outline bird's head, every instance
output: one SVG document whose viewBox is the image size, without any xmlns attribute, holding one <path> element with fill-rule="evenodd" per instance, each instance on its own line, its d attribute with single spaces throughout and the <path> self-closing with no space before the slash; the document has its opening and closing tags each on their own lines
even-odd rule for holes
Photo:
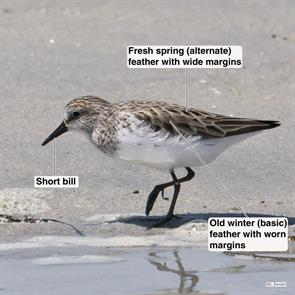
<svg viewBox="0 0 295 295">
<path fill-rule="evenodd" d="M 43 147 L 45 145 L 55 138 L 68 131 L 69 130 L 84 130 L 88 132 L 92 131 L 100 115 L 104 115 L 105 111 L 110 109 L 111 105 L 110 103 L 98 97 L 90 96 L 84 96 L 71 100 L 65 107 L 63 115 L 63 119 L 62 123 L 58 126 L 56 130 L 51 133 L 45 140 L 42 144 Z"/>
</svg>

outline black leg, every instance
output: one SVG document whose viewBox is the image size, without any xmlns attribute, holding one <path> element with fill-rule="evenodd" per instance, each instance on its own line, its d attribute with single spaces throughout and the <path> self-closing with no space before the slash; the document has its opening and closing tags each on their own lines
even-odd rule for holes
<svg viewBox="0 0 295 295">
<path fill-rule="evenodd" d="M 175 206 L 178 196 L 180 189 L 180 182 L 177 178 L 173 169 L 172 171 L 171 169 L 170 173 L 173 179 L 174 183 L 174 192 L 170 207 L 168 213 L 166 217 L 167 221 L 171 219 L 173 216 L 173 214 Z"/>
<path fill-rule="evenodd" d="M 161 221 L 160 222 L 153 225 L 151 226 L 153 227 L 157 227 L 162 225 L 171 220 L 174 216 L 174 210 L 181 186 L 180 183 L 183 182 L 187 181 L 193 178 L 195 174 L 191 168 L 187 167 L 186 168 L 188 172 L 187 176 L 183 177 L 184 178 L 177 179 L 177 178 L 173 169 L 170 172 L 171 175 L 173 179 L 174 191 L 173 197 L 171 203 L 169 210 L 165 218 Z"/>
<path fill-rule="evenodd" d="M 146 206 L 145 212 L 146 216 L 148 216 L 153 207 L 154 204 L 160 192 L 162 193 L 162 197 L 164 198 L 164 190 L 169 187 L 175 184 L 174 183 L 173 181 L 170 182 L 158 185 L 156 185 L 150 194 L 147 201 Z"/>
<path fill-rule="evenodd" d="M 179 179 L 179 181 L 180 183 L 185 182 L 190 180 L 195 176 L 195 172 L 189 167 L 185 167 L 186 171 L 187 169 L 188 174 L 184 177 Z"/>
<path fill-rule="evenodd" d="M 154 204 L 160 192 L 162 192 L 162 198 L 164 195 L 164 190 L 169 187 L 173 185 L 174 185 L 174 179 L 172 182 L 164 183 L 165 184 L 156 185 L 152 192 L 151 192 L 149 196 L 146 204 L 146 208 L 145 212 L 147 216 L 148 216 L 153 207 Z M 191 180 L 195 175 L 194 171 L 189 167 L 185 167 L 188 173 L 185 177 L 183 177 L 178 180 L 179 182 L 180 183 Z"/>
</svg>

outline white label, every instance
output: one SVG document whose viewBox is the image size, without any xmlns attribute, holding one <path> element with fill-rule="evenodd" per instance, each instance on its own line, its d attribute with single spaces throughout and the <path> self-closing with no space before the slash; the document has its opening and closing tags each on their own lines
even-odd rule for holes
<svg viewBox="0 0 295 295">
<path fill-rule="evenodd" d="M 265 287 L 278 288 L 283 288 L 287 287 L 287 282 L 278 282 L 280 281 L 276 282 L 270 281 L 269 282 L 265 282 Z"/>
<path fill-rule="evenodd" d="M 37 188 L 78 188 L 79 186 L 79 177 L 77 176 L 35 176 L 34 179 L 34 187 Z"/>
<path fill-rule="evenodd" d="M 208 221 L 208 251 L 233 251 L 237 252 L 244 251 L 288 251 L 288 222 L 287 218 L 270 218 L 210 218 Z"/>
<path fill-rule="evenodd" d="M 169 45 L 165 46 L 152 46 L 145 45 L 141 46 L 127 46 L 127 67 L 130 68 L 242 68 L 242 47 L 240 46 L 219 45 L 205 46 L 194 45 L 184 46 L 173 46 Z"/>
</svg>

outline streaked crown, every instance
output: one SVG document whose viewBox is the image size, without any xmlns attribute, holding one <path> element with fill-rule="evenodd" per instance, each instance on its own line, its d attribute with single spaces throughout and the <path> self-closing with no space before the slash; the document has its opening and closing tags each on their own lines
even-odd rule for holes
<svg viewBox="0 0 295 295">
<path fill-rule="evenodd" d="M 81 96 L 83 97 L 76 98 L 69 102 L 66 106 L 64 110 L 64 123 L 69 129 L 74 128 L 88 129 L 92 129 L 99 116 L 104 114 L 106 110 L 110 110 L 111 104 L 105 100 L 101 98 L 93 96 Z"/>
</svg>

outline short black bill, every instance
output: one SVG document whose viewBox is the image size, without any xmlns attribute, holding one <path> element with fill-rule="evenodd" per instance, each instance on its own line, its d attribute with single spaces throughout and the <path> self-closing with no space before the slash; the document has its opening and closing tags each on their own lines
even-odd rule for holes
<svg viewBox="0 0 295 295">
<path fill-rule="evenodd" d="M 68 129 L 63 121 L 57 128 L 57 129 L 48 136 L 42 144 L 43 147 L 45 145 L 55 138 L 68 131 Z"/>
</svg>

